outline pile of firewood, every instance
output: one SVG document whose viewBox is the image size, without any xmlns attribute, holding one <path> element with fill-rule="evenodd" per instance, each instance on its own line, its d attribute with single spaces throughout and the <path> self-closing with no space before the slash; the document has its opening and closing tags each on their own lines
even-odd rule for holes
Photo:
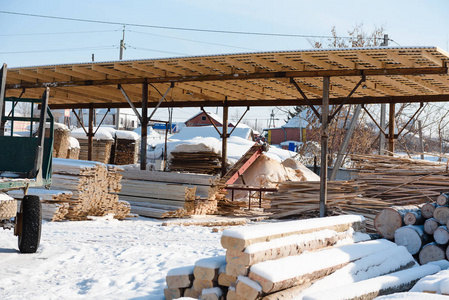
<svg viewBox="0 0 449 300">
<path fill-rule="evenodd" d="M 65 219 L 70 220 L 86 220 L 88 216 L 102 216 L 113 213 L 117 219 L 124 219 L 129 213 L 129 204 L 124 201 L 119 201 L 118 193 L 121 188 L 119 168 L 105 165 L 101 163 L 86 161 L 80 161 L 61 159 L 53 159 L 52 189 L 56 189 L 68 191 L 72 193 L 71 197 L 67 201 L 69 207 Z"/>
<path fill-rule="evenodd" d="M 449 259 L 449 232 L 448 228 L 449 224 L 449 194 L 442 194 L 437 197 L 436 202 L 423 204 L 416 206 L 412 205 L 406 206 L 394 206 L 384 209 L 376 216 L 374 224 L 379 234 L 388 239 L 394 240 L 397 244 L 405 246 L 412 255 L 418 255 L 421 264 L 444 259 Z"/>
<path fill-rule="evenodd" d="M 272 213 L 271 218 L 282 218 L 292 216 L 300 218 L 309 218 L 319 216 L 320 182 L 306 181 L 301 182 L 293 181 L 286 181 L 278 183 L 278 191 L 266 195 L 270 203 L 270 207 L 264 211 Z M 374 232 L 373 220 L 377 213 L 384 208 L 391 206 L 391 203 L 379 199 L 364 197 L 363 194 L 366 185 L 357 181 L 352 180 L 350 181 L 332 181 L 328 182 L 327 205 L 329 215 L 360 214 L 366 218 L 367 228 L 368 232 Z"/>
<path fill-rule="evenodd" d="M 449 173 L 446 164 L 438 162 L 433 162 L 425 160 L 412 159 L 404 157 L 382 156 L 377 155 L 367 156 L 359 156 L 353 155 L 352 160 L 358 170 L 358 181 L 365 186 L 363 193 L 364 197 L 378 198 L 387 201 L 394 202 L 395 205 L 405 205 L 425 203 L 434 200 L 441 192 L 445 192 L 448 188 Z"/>
<path fill-rule="evenodd" d="M 125 200 L 131 204 L 131 212 L 143 216 L 156 218 L 177 217 L 181 217 L 191 215 L 203 215 L 216 213 L 217 209 L 217 200 L 215 196 L 217 189 L 215 185 L 217 178 L 211 175 L 153 171 L 145 171 L 133 169 L 126 169 L 122 171 L 123 178 L 121 182 L 122 188 L 118 195 L 120 199 Z"/>
<path fill-rule="evenodd" d="M 184 297 L 204 299 L 291 299 L 297 297 L 297 299 L 371 299 L 379 295 L 409 290 L 419 279 L 427 275 L 437 273 L 441 268 L 437 265 L 415 266 L 415 262 L 411 254 L 404 248 L 384 239 L 372 240 L 368 234 L 355 233 L 354 229 L 364 231 L 364 218 L 356 215 L 263 224 L 224 230 L 221 242 L 226 251 L 226 256 L 201 259 L 192 266 L 182 267 L 170 270 L 166 276 L 167 287 L 164 294 L 168 300 Z"/>
</svg>

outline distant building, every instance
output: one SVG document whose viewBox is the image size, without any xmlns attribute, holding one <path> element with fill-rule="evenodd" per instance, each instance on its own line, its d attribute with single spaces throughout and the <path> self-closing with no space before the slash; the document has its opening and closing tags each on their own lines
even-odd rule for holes
<svg viewBox="0 0 449 300">
<path fill-rule="evenodd" d="M 223 121 L 221 117 L 213 113 L 206 112 L 209 115 L 210 119 L 208 117 L 203 111 L 201 111 L 186 121 L 185 124 L 188 127 L 193 127 L 208 126 L 214 124 L 216 125 L 214 126 L 223 126 Z M 231 122 L 227 125 L 230 127 L 234 127 L 234 126 Z M 213 123 L 209 120 L 212 119 Z"/>
<path fill-rule="evenodd" d="M 307 139 L 307 132 L 306 128 L 307 126 L 307 122 L 299 116 L 295 116 L 289 120 L 286 124 L 280 127 L 276 128 L 268 128 L 264 129 L 266 142 L 272 145 L 280 145 L 284 148 L 288 149 L 290 144 L 285 142 L 300 142 L 304 143 Z"/>
</svg>

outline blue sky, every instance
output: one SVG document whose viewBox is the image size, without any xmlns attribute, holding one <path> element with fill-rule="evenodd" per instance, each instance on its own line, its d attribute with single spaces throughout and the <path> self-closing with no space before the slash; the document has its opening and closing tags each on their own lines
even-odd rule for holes
<svg viewBox="0 0 449 300">
<path fill-rule="evenodd" d="M 186 1 L 176 0 L 153 1 L 149 0 L 94 0 L 60 1 L 52 0 L 31 1 L 17 0 L 0 0 L 0 11 L 12 12 L 148 25 L 233 31 L 312 35 L 330 35 L 331 26 L 336 26 L 338 35 L 347 36 L 347 31 L 357 24 L 363 23 L 365 31 L 370 31 L 376 26 L 383 26 L 394 42 L 389 45 L 414 46 L 437 46 L 447 51 L 449 46 L 449 0 L 419 1 L 415 0 L 339 1 L 322 0 L 308 1 L 281 1 L 215 0 L 211 1 L 195 0 Z M 118 46 L 122 35 L 123 26 L 22 16 L 0 13 L 0 62 L 12 67 L 81 62 L 90 62 L 94 53 L 96 61 L 118 60 L 119 54 Z M 306 49 L 311 47 L 307 38 L 225 34 L 126 26 L 124 59 L 136 59 L 263 51 Z M 269 109 L 251 109 L 248 119 L 269 119 Z M 193 108 L 174 114 L 181 120 L 198 110 Z"/>
</svg>

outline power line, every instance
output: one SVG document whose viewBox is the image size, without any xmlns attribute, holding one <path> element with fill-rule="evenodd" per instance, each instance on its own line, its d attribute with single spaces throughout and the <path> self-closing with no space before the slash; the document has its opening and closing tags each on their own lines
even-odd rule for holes
<svg viewBox="0 0 449 300">
<path fill-rule="evenodd" d="M 26 33 L 6 34 L 0 34 L 0 36 L 5 36 L 3 37 L 10 36 L 32 36 L 45 35 L 49 35 L 76 34 L 96 33 L 115 32 L 120 31 L 118 30 L 101 30 L 97 31 L 86 31 L 66 32 L 56 32 L 36 33 Z"/>
<path fill-rule="evenodd" d="M 163 35 L 156 34 L 143 32 L 131 30 L 127 30 L 130 32 L 147 35 L 163 37 L 173 39 L 182 40 L 192 42 L 200 43 L 204 44 L 220 46 L 234 48 L 246 50 L 258 51 L 258 49 L 248 48 L 236 46 L 227 45 L 218 43 L 214 43 L 201 41 L 189 39 L 176 37 L 171 36 Z"/>
<path fill-rule="evenodd" d="M 178 27 L 168 26 L 152 25 L 144 24 L 130 23 L 107 21 L 87 19 L 54 16 L 23 13 L 14 12 L 6 11 L 0 11 L 0 13 L 14 15 L 52 19 L 72 21 L 93 23 L 114 25 L 127 26 L 141 27 L 159 29 L 202 32 L 212 33 L 233 34 L 247 35 L 270 36 L 285 37 L 308 38 L 335 38 L 350 39 L 354 37 L 338 37 L 322 35 L 311 35 L 293 34 L 275 33 L 253 32 L 240 31 L 220 30 L 206 29 L 196 28 Z M 384 39 L 382 38 L 374 38 L 377 39 Z"/>
<path fill-rule="evenodd" d="M 75 48 L 55 49 L 45 49 L 39 50 L 19 51 L 12 51 L 0 52 L 0 54 L 13 54 L 32 53 L 52 52 L 62 52 L 77 51 L 96 50 L 102 50 L 115 49 L 118 47 L 114 45 L 110 46 L 105 46 L 91 47 Z"/>
<path fill-rule="evenodd" d="M 141 50 L 145 51 L 156 52 L 170 54 L 186 56 L 190 55 L 189 54 L 177 52 L 167 51 L 160 50 L 147 48 L 137 47 L 135 47 L 131 45 L 127 44 L 127 47 L 130 48 L 137 50 Z"/>
</svg>

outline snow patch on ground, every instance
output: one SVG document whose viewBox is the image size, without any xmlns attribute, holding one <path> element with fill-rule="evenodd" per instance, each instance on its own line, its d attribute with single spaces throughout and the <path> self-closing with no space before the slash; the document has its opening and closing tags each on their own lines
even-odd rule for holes
<svg viewBox="0 0 449 300">
<path fill-rule="evenodd" d="M 161 226 L 162 221 L 142 218 L 122 221 L 113 220 L 109 221 L 104 220 L 69 222 L 43 222 L 41 245 L 36 254 L 19 254 L 17 248 L 17 240 L 12 231 L 4 230 L 0 231 L 0 271 L 2 275 L 0 279 L 0 298 L 5 299 L 121 299 L 141 298 L 154 300 L 164 299 L 165 277 L 168 271 L 174 268 L 192 265 L 201 258 L 224 255 L 225 251 L 220 246 L 220 233 L 212 233 L 210 228 L 174 226 Z"/>
</svg>

